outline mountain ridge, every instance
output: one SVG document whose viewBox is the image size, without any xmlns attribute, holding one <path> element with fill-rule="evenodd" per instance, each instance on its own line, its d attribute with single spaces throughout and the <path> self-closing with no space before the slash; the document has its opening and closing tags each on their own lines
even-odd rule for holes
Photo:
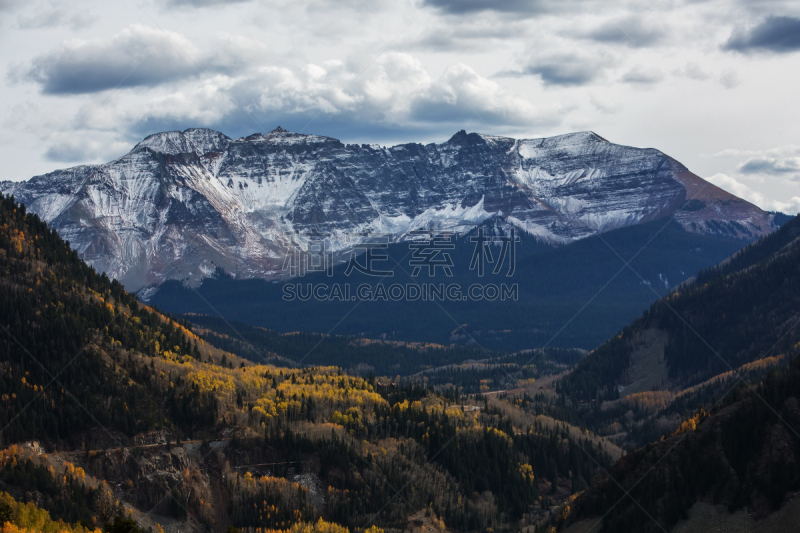
<svg viewBox="0 0 800 533">
<path fill-rule="evenodd" d="M 153 134 L 140 141 L 129 153 L 109 163 L 58 170 L 23 182 L 1 182 L 2 193 L 13 194 L 67 238 L 87 262 L 134 290 L 175 278 L 195 285 L 219 267 L 238 278 L 271 278 L 283 276 L 282 266 L 288 251 L 305 247 L 312 236 L 322 237 L 337 259 L 345 258 L 365 234 L 389 234 L 393 240 L 407 239 L 411 230 L 433 228 L 464 233 L 492 217 L 507 229 L 516 228 L 552 245 L 566 244 L 598 233 L 671 216 L 689 232 L 723 234 L 751 239 L 774 230 L 773 216 L 693 175 L 685 166 L 658 150 L 619 146 L 590 131 L 535 139 L 517 139 L 459 131 L 443 144 L 408 143 L 390 147 L 348 144 L 330 137 L 293 133 L 279 128 L 234 139 L 214 130 L 199 128 Z"/>
</svg>

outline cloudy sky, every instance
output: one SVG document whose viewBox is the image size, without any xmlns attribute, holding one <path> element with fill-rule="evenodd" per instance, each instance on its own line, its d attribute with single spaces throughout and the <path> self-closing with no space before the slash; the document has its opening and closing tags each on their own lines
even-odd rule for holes
<svg viewBox="0 0 800 533">
<path fill-rule="evenodd" d="M 443 142 L 459 129 L 519 137 L 538 137 L 589 129 L 616 143 L 660 149 L 718 185 L 767 209 L 798 213 L 800 205 L 800 2 L 765 0 L 623 0 L 619 1 L 551 0 L 124 0 L 97 2 L 86 0 L 0 0 L 0 157 L 4 163 L 1 179 L 21 180 L 61 167 L 114 160 L 149 133 L 200 126 L 218 129 L 233 138 L 282 126 L 293 131 L 329 135 L 347 142 Z"/>
</svg>

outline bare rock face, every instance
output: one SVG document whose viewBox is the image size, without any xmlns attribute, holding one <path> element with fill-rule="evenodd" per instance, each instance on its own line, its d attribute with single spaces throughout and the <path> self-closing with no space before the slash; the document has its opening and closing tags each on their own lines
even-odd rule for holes
<svg viewBox="0 0 800 533">
<path fill-rule="evenodd" d="M 0 182 L 2 193 L 11 194 L 52 225 L 86 261 L 134 291 L 172 278 L 196 283 L 220 268 L 239 278 L 280 276 L 287 252 L 313 236 L 326 239 L 327 249 L 343 255 L 364 235 L 381 232 L 402 241 L 412 230 L 431 227 L 463 233 L 492 217 L 505 227 L 515 227 L 556 246 L 609 230 L 672 216 L 689 231 L 753 238 L 774 230 L 772 215 L 708 183 L 662 152 L 616 145 L 589 131 L 547 138 L 519 140 L 460 131 L 444 144 L 406 144 L 387 148 L 375 145 L 346 145 L 333 138 L 297 134 L 279 129 L 234 140 L 216 131 L 201 128 L 148 136 L 126 155 L 110 163 L 59 170 L 21 183 Z"/>
</svg>

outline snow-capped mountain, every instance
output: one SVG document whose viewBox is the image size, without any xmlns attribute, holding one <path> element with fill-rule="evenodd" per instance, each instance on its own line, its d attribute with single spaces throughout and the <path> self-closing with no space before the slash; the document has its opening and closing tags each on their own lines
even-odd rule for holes
<svg viewBox="0 0 800 533">
<path fill-rule="evenodd" d="M 677 161 L 657 150 L 616 145 L 589 131 L 547 138 L 519 140 L 460 131 L 443 144 L 407 144 L 390 147 L 345 144 L 330 137 L 298 134 L 279 129 L 234 140 L 208 128 L 161 133 L 147 137 L 123 157 L 105 164 L 60 170 L 22 182 L 0 182 L 1 191 L 12 194 L 57 229 L 89 263 L 135 290 L 170 279 L 198 281 L 220 267 L 238 278 L 280 276 L 287 252 L 313 234 L 327 238 L 328 249 L 343 254 L 366 233 L 389 233 L 399 240 L 420 227 L 464 232 L 494 216 L 502 225 L 515 227 L 557 246 L 595 234 L 672 215 L 687 231 L 721 233 L 751 238 L 773 231 L 773 216 L 695 176 Z"/>
</svg>

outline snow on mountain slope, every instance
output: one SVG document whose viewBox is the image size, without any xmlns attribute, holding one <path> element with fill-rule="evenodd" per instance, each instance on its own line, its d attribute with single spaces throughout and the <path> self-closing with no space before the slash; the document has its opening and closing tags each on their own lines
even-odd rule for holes
<svg viewBox="0 0 800 533">
<path fill-rule="evenodd" d="M 698 178 L 679 163 L 659 151 L 614 145 L 590 131 L 524 141 L 461 131 L 443 144 L 407 144 L 387 148 L 374 145 L 347 145 L 328 137 L 298 134 L 279 129 L 234 140 L 214 130 L 200 129 L 152 134 L 119 159 L 105 164 L 59 170 L 22 183 L 2 182 L 0 190 L 12 194 L 56 228 L 89 263 L 135 290 L 173 278 L 195 283 L 219 267 L 240 278 L 280 276 L 287 252 L 313 235 L 327 237 L 329 248 L 342 255 L 365 233 L 387 233 L 402 241 L 412 230 L 431 227 L 463 233 L 492 217 L 557 246 L 601 232 L 674 215 L 687 231 L 721 233 L 751 238 L 773 231 L 772 215 Z"/>
</svg>

